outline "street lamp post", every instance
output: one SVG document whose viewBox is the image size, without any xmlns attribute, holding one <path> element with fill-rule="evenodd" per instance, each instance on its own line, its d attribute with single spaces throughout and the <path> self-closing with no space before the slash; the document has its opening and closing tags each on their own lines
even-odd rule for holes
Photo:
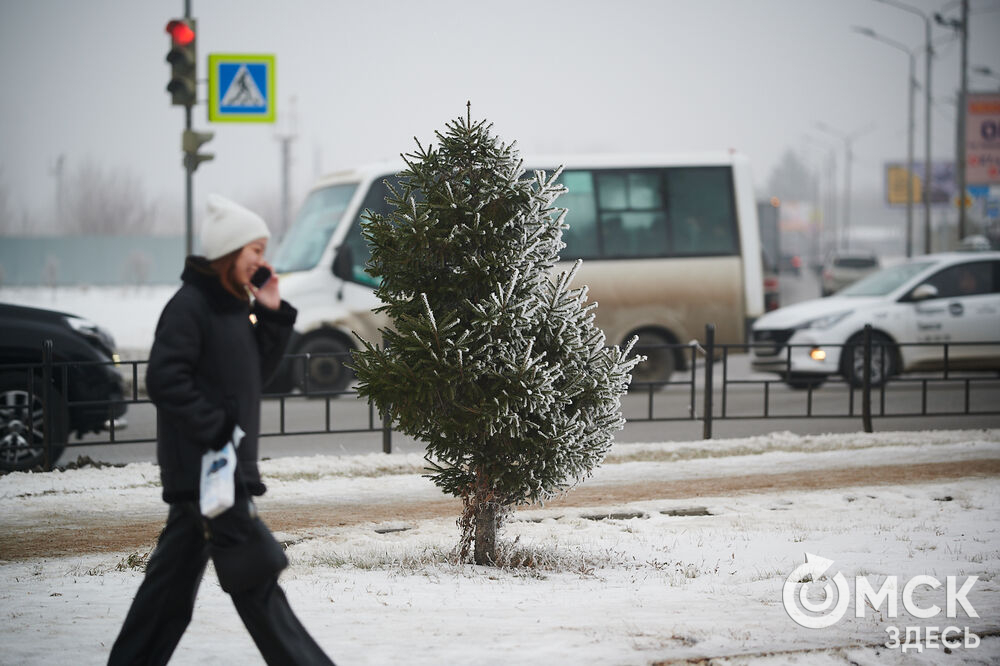
<svg viewBox="0 0 1000 666">
<path fill-rule="evenodd" d="M 845 133 L 822 122 L 816 122 L 816 128 L 841 140 L 844 144 L 845 156 L 844 181 L 844 198 L 842 212 L 841 236 L 843 240 L 843 249 L 850 250 L 851 201 L 851 170 L 853 159 L 853 143 L 855 139 L 871 130 L 872 126 L 849 133 Z M 840 244 L 837 244 L 838 249 Z"/>
<path fill-rule="evenodd" d="M 908 81 L 908 110 L 907 143 L 906 188 L 906 220 L 905 249 L 907 259 L 913 256 L 913 184 L 914 136 L 915 129 L 914 114 L 916 81 L 915 76 L 915 51 L 911 49 L 902 43 L 879 34 L 869 28 L 854 26 L 854 31 L 902 51 L 907 54 L 909 62 Z"/>
<path fill-rule="evenodd" d="M 879 2 L 889 5 L 916 15 L 922 18 L 925 24 L 925 37 L 924 46 L 926 51 L 925 76 L 925 156 L 924 177 L 922 191 L 924 210 L 924 253 L 928 255 L 931 251 L 931 182 L 932 178 L 931 155 L 931 129 L 932 117 L 931 113 L 932 91 L 931 79 L 932 69 L 933 48 L 931 40 L 931 17 L 922 11 L 898 0 L 875 0 Z"/>
<path fill-rule="evenodd" d="M 836 249 L 837 229 L 838 224 L 837 217 L 836 149 L 829 145 L 829 138 L 825 137 L 821 140 L 807 134 L 802 139 L 823 154 L 822 171 L 825 177 L 825 182 L 822 188 L 822 199 L 821 203 L 823 226 L 820 240 L 821 248 L 821 257 L 826 257 L 832 249 Z"/>
</svg>

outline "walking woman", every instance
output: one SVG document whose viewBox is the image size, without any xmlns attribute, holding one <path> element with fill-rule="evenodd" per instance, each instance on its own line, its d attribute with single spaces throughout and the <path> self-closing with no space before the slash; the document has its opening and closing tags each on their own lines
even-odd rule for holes
<svg viewBox="0 0 1000 666">
<path fill-rule="evenodd" d="M 270 233 L 260 216 L 218 195 L 210 195 L 201 235 L 202 256 L 187 257 L 182 277 L 183 285 L 166 305 L 158 323 L 147 370 L 147 391 L 157 410 L 157 454 L 165 502 L 170 505 L 166 525 L 147 564 L 146 573 L 110 655 L 108 664 L 166 664 L 190 622 L 199 585 L 213 549 L 253 546 L 256 515 L 251 498 L 266 492 L 257 467 L 261 388 L 281 360 L 297 311 L 280 299 L 277 276 L 256 289 L 250 279 L 262 265 Z M 280 568 L 257 576 L 229 593 L 238 612 L 267 664 L 333 664 L 294 615 L 277 581 Z M 199 496 L 202 455 L 208 451 L 222 449 L 233 436 L 236 425 L 246 432 L 237 449 L 235 505 L 211 520 L 201 515 Z"/>
</svg>

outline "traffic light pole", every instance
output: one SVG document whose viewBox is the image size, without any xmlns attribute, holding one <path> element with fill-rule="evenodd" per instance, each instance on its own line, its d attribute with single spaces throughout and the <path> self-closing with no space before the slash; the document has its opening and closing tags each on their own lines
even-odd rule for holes
<svg viewBox="0 0 1000 666">
<path fill-rule="evenodd" d="M 193 165 L 185 158 L 185 189 L 186 205 L 185 226 L 186 248 L 185 256 L 189 256 L 194 253 L 193 248 L 193 174 L 195 165 Z M 192 106 L 185 106 L 185 132 L 192 130 Z"/>
<path fill-rule="evenodd" d="M 191 165 L 185 159 L 185 192 L 186 202 L 185 223 L 186 249 L 185 256 L 191 256 L 193 252 L 193 169 Z M 190 131 L 192 128 L 192 107 L 188 104 L 185 108 L 185 131 Z M 184 0 L 184 16 L 187 20 L 191 18 L 191 0 Z"/>
<path fill-rule="evenodd" d="M 183 18 L 170 20 L 165 29 L 171 35 L 171 47 L 166 59 L 171 65 L 171 78 L 167 88 L 171 95 L 172 105 L 183 106 L 185 110 L 185 123 L 181 138 L 181 144 L 185 174 L 185 253 L 190 256 L 194 252 L 193 229 L 193 173 L 201 162 L 213 159 L 214 155 L 199 153 L 200 146 L 214 137 L 212 132 L 196 132 L 192 130 L 192 109 L 197 103 L 197 23 L 191 16 L 191 0 L 185 0 L 185 14 Z"/>
</svg>

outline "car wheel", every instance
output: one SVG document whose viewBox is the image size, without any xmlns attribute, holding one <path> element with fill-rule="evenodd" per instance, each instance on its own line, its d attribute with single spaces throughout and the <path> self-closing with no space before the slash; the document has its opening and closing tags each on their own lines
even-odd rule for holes
<svg viewBox="0 0 1000 666">
<path fill-rule="evenodd" d="M 0 373 L 0 469 L 8 471 L 18 471 L 31 469 L 44 463 L 44 417 L 41 380 L 36 380 L 33 387 L 35 395 L 29 395 L 28 374 L 19 372 Z M 68 414 L 65 400 L 59 391 L 52 387 L 49 392 L 50 406 L 49 415 L 50 465 L 54 465 L 65 448 L 68 436 Z"/>
<path fill-rule="evenodd" d="M 826 379 L 824 375 L 804 374 L 793 374 L 786 377 L 786 383 L 791 389 L 800 390 L 816 389 L 823 385 Z"/>
<path fill-rule="evenodd" d="M 316 334 L 304 339 L 294 353 L 316 355 L 308 359 L 302 358 L 293 359 L 293 374 L 296 386 L 306 393 L 343 391 L 349 386 L 354 376 L 353 371 L 344 364 L 349 361 L 349 348 L 340 340 L 328 334 Z"/>
<path fill-rule="evenodd" d="M 871 336 L 871 360 L 870 381 L 872 387 L 879 387 L 885 384 L 889 377 L 897 373 L 897 367 L 895 349 L 891 340 L 881 333 L 873 332 Z M 854 388 L 861 388 L 864 384 L 864 343 L 863 334 L 859 333 L 850 338 L 844 348 L 844 362 L 843 375 Z"/>
<path fill-rule="evenodd" d="M 676 368 L 676 358 L 674 349 L 667 346 L 669 342 L 661 333 L 646 331 L 637 334 L 637 341 L 631 355 L 644 355 L 648 359 L 636 365 L 632 372 L 632 383 L 667 383 Z"/>
</svg>

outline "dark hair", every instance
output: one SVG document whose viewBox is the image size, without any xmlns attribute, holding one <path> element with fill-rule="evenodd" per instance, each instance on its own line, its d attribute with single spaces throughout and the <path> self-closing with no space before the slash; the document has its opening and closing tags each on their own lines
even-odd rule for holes
<svg viewBox="0 0 1000 666">
<path fill-rule="evenodd" d="M 210 265 L 217 274 L 223 287 L 237 298 L 241 300 L 249 302 L 249 296 L 246 289 L 235 277 L 235 269 L 236 261 L 243 248 L 241 247 L 223 256 L 211 261 Z"/>
</svg>

